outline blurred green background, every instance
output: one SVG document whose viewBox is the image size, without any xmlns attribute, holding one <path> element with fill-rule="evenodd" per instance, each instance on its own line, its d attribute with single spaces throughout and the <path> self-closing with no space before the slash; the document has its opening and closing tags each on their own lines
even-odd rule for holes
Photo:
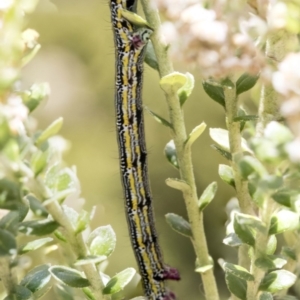
<svg viewBox="0 0 300 300">
<path fill-rule="evenodd" d="M 35 82 L 49 82 L 51 87 L 51 97 L 40 106 L 34 114 L 38 120 L 40 129 L 45 128 L 49 123 L 60 116 L 64 117 L 64 125 L 61 133 L 72 145 L 65 158 L 68 165 L 76 165 L 82 188 L 82 197 L 86 199 L 85 209 L 90 210 L 92 206 L 97 206 L 97 212 L 92 224 L 92 229 L 102 225 L 111 224 L 117 235 L 117 247 L 110 259 L 106 272 L 111 276 L 127 267 L 136 267 L 125 220 L 122 191 L 120 180 L 115 126 L 114 105 L 114 51 L 108 0 L 41 0 L 36 12 L 28 17 L 28 27 L 39 31 L 42 48 L 35 59 L 23 70 L 23 85 L 28 86 Z M 190 241 L 171 230 L 165 221 L 164 215 L 170 211 L 186 218 L 186 211 L 181 193 L 166 186 L 165 179 L 169 177 L 178 177 L 178 172 L 168 163 L 163 154 L 164 145 L 170 140 L 168 129 L 159 124 L 150 116 L 146 114 L 145 121 L 147 144 L 149 155 L 149 168 L 159 237 L 166 262 L 180 270 L 182 280 L 178 282 L 170 282 L 169 286 L 181 300 L 204 299 L 200 277 L 194 272 L 195 256 Z M 218 181 L 219 188 L 215 199 L 205 211 L 205 225 L 210 252 L 216 263 L 215 270 L 222 299 L 229 297 L 225 285 L 223 272 L 217 263 L 217 259 L 221 258 L 234 263 L 237 257 L 236 249 L 229 248 L 222 243 L 225 233 L 226 214 L 225 209 L 226 202 L 234 195 L 234 191 L 218 178 L 218 164 L 227 162 L 209 146 L 212 144 L 207 130 L 193 146 L 193 161 L 199 196 L 207 185 L 213 181 Z M 188 71 L 194 74 L 196 80 L 195 89 L 184 107 L 186 125 L 188 132 L 203 121 L 210 127 L 225 127 L 223 109 L 204 94 L 199 73 L 174 59 L 175 69 L 182 72 Z M 159 87 L 159 78 L 157 73 L 146 66 L 145 71 L 143 100 L 146 106 L 163 117 L 168 118 L 166 103 L 162 92 Z M 126 297 L 142 294 L 140 289 L 136 294 L 129 293 Z"/>
</svg>

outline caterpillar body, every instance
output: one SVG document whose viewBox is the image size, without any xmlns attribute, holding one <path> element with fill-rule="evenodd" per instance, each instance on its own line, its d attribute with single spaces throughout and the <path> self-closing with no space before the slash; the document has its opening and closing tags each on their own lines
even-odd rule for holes
<svg viewBox="0 0 300 300">
<path fill-rule="evenodd" d="M 155 227 L 152 203 L 152 197 L 149 184 L 147 164 L 147 155 L 145 141 L 142 97 L 143 65 L 146 47 L 152 31 L 147 28 L 137 28 L 122 16 L 122 10 L 136 11 L 136 0 L 110 0 L 111 17 L 114 34 L 116 59 L 115 98 L 117 134 L 119 149 L 121 177 L 125 199 L 126 214 L 132 245 L 139 268 L 145 295 L 150 300 L 171 300 L 176 298 L 172 292 L 166 291 L 165 280 L 170 279 L 179 280 L 179 274 L 177 270 L 164 264 Z"/>
</svg>

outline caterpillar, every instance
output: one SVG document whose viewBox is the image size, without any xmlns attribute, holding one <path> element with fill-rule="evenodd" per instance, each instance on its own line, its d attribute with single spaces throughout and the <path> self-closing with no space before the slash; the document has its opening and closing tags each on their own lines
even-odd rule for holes
<svg viewBox="0 0 300 300">
<path fill-rule="evenodd" d="M 115 98 L 117 135 L 119 150 L 121 178 L 124 193 L 126 216 L 132 245 L 142 279 L 142 283 L 145 295 L 150 300 L 170 300 L 175 299 L 175 295 L 166 289 L 165 280 L 169 279 L 180 280 L 178 271 L 164 264 L 155 226 L 151 192 L 149 184 L 147 162 L 147 154 L 145 142 L 143 109 L 142 101 L 143 64 L 147 43 L 153 31 L 148 28 L 137 28 L 122 16 L 122 11 L 127 10 L 134 12 L 136 8 L 136 0 L 110 0 L 111 19 L 114 34 L 116 66 L 115 85 Z"/>
</svg>

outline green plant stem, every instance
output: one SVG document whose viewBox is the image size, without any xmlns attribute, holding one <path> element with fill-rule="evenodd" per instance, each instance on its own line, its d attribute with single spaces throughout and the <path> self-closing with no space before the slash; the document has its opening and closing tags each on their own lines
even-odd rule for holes
<svg viewBox="0 0 300 300">
<path fill-rule="evenodd" d="M 47 209 L 52 216 L 54 220 L 58 222 L 62 227 L 66 238 L 73 252 L 77 258 L 82 258 L 88 256 L 88 250 L 86 246 L 81 233 L 76 235 L 72 226 L 72 225 L 59 204 L 55 201 L 54 201 L 46 205 Z M 92 291 L 97 300 L 110 299 L 102 294 L 102 292 L 104 285 L 97 269 L 93 263 L 81 266 L 85 274 L 91 285 Z"/>
<path fill-rule="evenodd" d="M 181 108 L 177 93 L 171 90 L 170 93 L 166 93 L 166 99 L 168 106 L 171 123 L 174 129 L 172 133 L 176 149 L 177 157 L 180 168 L 180 173 L 181 179 L 188 183 L 189 189 L 183 191 L 183 195 L 187 210 L 188 217 L 193 234 L 193 246 L 200 266 L 207 266 L 211 265 L 211 260 L 208 251 L 204 228 L 202 212 L 199 212 L 198 203 L 197 205 L 198 200 L 194 175 L 193 170 L 190 147 L 185 147 L 184 143 L 187 137 L 184 121 L 183 112 Z M 154 29 L 154 33 L 151 38 L 158 62 L 160 77 L 173 73 L 173 66 L 167 52 L 167 47 L 161 40 L 158 34 L 161 23 L 157 9 L 154 8 L 152 3 L 148 0 L 142 0 L 143 9 L 147 20 Z M 213 267 L 205 272 L 201 273 L 205 295 L 207 300 L 218 300 L 219 298 L 216 282 L 213 272 Z"/>
<path fill-rule="evenodd" d="M 17 284 L 17 279 L 14 275 L 13 271 L 10 265 L 10 258 L 6 257 L 1 257 L 0 260 L 0 278 L 3 284 L 8 295 L 15 293 L 15 288 Z"/>
<path fill-rule="evenodd" d="M 265 275 L 265 271 L 261 268 L 259 268 L 255 265 L 255 261 L 259 258 L 263 257 L 266 253 L 269 237 L 268 233 L 269 231 L 271 220 L 272 215 L 276 206 L 273 200 L 269 198 L 264 200 L 263 207 L 259 209 L 259 217 L 265 225 L 266 227 L 264 231 L 257 231 L 255 246 L 251 259 L 251 265 L 250 272 L 254 277 L 254 281 L 247 281 L 247 300 L 258 300 L 259 286 L 262 280 Z"/>
<path fill-rule="evenodd" d="M 230 151 L 232 155 L 232 166 L 235 183 L 235 187 L 238 200 L 241 212 L 245 214 L 254 215 L 251 198 L 248 191 L 248 183 L 242 177 L 239 171 L 238 161 L 243 155 L 241 144 L 240 122 L 234 122 L 234 118 L 238 116 L 238 102 L 236 94 L 236 90 L 234 86 L 231 86 L 224 86 L 224 91 L 226 110 L 227 126 L 229 137 Z M 238 260 L 238 264 L 243 267 L 248 269 L 250 266 L 250 260 L 248 254 L 249 247 L 247 245 L 243 245 L 239 247 Z"/>
</svg>

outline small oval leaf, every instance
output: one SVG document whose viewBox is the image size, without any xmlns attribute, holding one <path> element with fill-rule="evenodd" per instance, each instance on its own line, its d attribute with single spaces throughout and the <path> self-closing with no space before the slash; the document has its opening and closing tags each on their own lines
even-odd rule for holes
<svg viewBox="0 0 300 300">
<path fill-rule="evenodd" d="M 217 189 L 217 182 L 212 182 L 211 184 L 207 186 L 207 187 L 203 192 L 199 200 L 198 201 L 198 206 L 200 211 L 203 211 L 209 204 L 213 199 L 215 196 Z"/>
<path fill-rule="evenodd" d="M 238 95 L 246 91 L 251 89 L 256 83 L 259 77 L 259 75 L 251 75 L 247 73 L 243 73 L 239 78 L 236 83 L 236 95 Z"/>
<path fill-rule="evenodd" d="M 170 141 L 170 142 L 166 144 L 164 151 L 165 155 L 168 160 L 175 168 L 179 169 L 179 166 L 177 158 L 176 148 L 173 140 Z"/>
<path fill-rule="evenodd" d="M 122 290 L 132 279 L 136 272 L 135 269 L 131 268 L 128 268 L 124 270 L 117 274 L 108 281 L 110 282 L 108 282 L 103 290 L 103 294 L 114 294 Z"/>
<path fill-rule="evenodd" d="M 82 276 L 80 272 L 74 269 L 63 266 L 53 266 L 49 268 L 49 271 L 54 278 L 60 282 L 72 287 L 76 288 L 80 288 L 90 286 L 90 284 L 88 280 Z"/>
<path fill-rule="evenodd" d="M 206 123 L 202 122 L 202 123 L 194 128 L 187 138 L 185 142 L 184 142 L 186 147 L 191 147 L 194 142 L 201 136 L 204 131 L 206 127 Z"/>
<path fill-rule="evenodd" d="M 263 291 L 267 291 L 273 293 L 277 292 L 284 289 L 287 289 L 292 286 L 295 282 L 297 278 L 297 276 L 296 275 L 288 271 L 284 270 L 278 270 L 269 273 L 264 277 L 260 285 L 259 289 Z"/>
<path fill-rule="evenodd" d="M 241 279 L 248 281 L 253 281 L 254 279 L 254 277 L 249 271 L 242 267 L 238 265 L 230 264 L 232 263 L 225 262 L 223 265 L 224 271 L 230 273 L 235 276 Z"/>
<path fill-rule="evenodd" d="M 39 220 L 29 221 L 23 222 L 19 224 L 19 231 L 27 235 L 36 235 L 38 236 L 47 235 L 55 231 L 60 225 L 56 221 L 48 219 L 43 219 L 45 220 Z"/>
<path fill-rule="evenodd" d="M 38 147 L 40 145 L 48 139 L 53 136 L 57 134 L 60 130 L 63 124 L 63 119 L 64 118 L 60 117 L 49 125 L 38 137 L 35 142 L 35 143 Z"/>
<path fill-rule="evenodd" d="M 25 245 L 20 248 L 18 252 L 20 253 L 18 254 L 23 254 L 29 252 L 29 251 L 33 251 L 40 248 L 41 247 L 47 243 L 51 242 L 53 239 L 49 237 L 41 239 L 37 239 L 33 241 L 29 242 Z"/>
<path fill-rule="evenodd" d="M 172 129 L 173 129 L 171 123 L 166 120 L 165 119 L 161 117 L 157 114 L 150 110 L 149 108 L 145 107 L 146 111 L 152 116 L 153 116 L 156 121 L 161 124 Z"/>
<path fill-rule="evenodd" d="M 114 231 L 110 225 L 106 225 L 108 226 L 102 226 L 97 228 L 89 235 L 87 243 L 89 246 L 91 255 L 100 256 L 104 256 L 108 257 L 111 255 L 115 248 L 116 244 L 116 236 Z"/>
<path fill-rule="evenodd" d="M 231 273 L 230 272 L 226 272 L 225 278 L 227 286 L 230 292 L 242 300 L 246 300 L 247 282 L 247 281 L 235 276 Z"/>
<path fill-rule="evenodd" d="M 186 82 L 183 87 L 178 90 L 178 94 L 181 107 L 182 106 L 191 94 L 194 88 L 194 76 L 191 74 L 187 72 L 185 75 L 186 75 Z"/>
<path fill-rule="evenodd" d="M 269 231 L 269 234 L 278 234 L 287 231 L 296 230 L 299 226 L 299 215 L 291 211 L 286 210 L 282 210 L 273 215 L 271 219 L 271 223 Z"/>
<path fill-rule="evenodd" d="M 17 245 L 16 240 L 13 234 L 6 230 L 2 229 L 0 229 L 0 256 L 12 256 L 16 254 L 17 252 Z"/>
<path fill-rule="evenodd" d="M 163 90 L 164 92 L 168 94 L 173 93 L 177 93 L 179 89 L 183 87 L 186 83 L 187 80 L 186 75 L 183 74 L 178 72 L 174 72 L 172 73 L 167 75 L 161 78 L 160 82 L 160 86 Z"/>
<path fill-rule="evenodd" d="M 21 280 L 20 284 L 28 289 L 33 293 L 34 293 L 40 290 L 45 286 L 47 285 L 51 278 L 51 275 L 49 271 L 49 265 L 45 264 L 46 265 L 41 265 L 36 267 L 28 272 L 25 277 Z"/>
<path fill-rule="evenodd" d="M 190 224 L 185 219 L 180 216 L 173 213 L 169 213 L 165 216 L 167 222 L 173 230 L 187 237 L 191 238 L 193 237 Z"/>
<path fill-rule="evenodd" d="M 220 164 L 218 170 L 220 178 L 226 183 L 230 185 L 235 188 L 235 183 L 233 171 L 232 167 L 228 166 L 229 165 Z"/>
<path fill-rule="evenodd" d="M 214 85 L 210 83 L 207 81 L 203 81 L 202 83 L 204 90 L 209 97 L 221 105 L 225 108 L 225 97 L 223 89 L 221 86 Z"/>
</svg>

